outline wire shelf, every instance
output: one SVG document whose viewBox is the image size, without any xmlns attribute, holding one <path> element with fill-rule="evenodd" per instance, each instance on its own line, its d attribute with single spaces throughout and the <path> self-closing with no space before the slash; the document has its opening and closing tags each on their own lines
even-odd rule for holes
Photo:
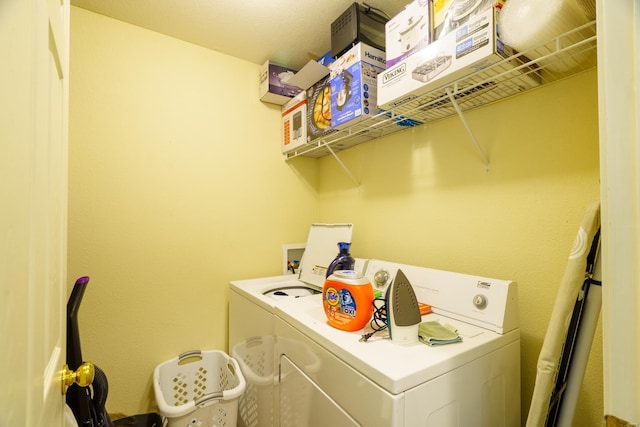
<svg viewBox="0 0 640 427">
<path fill-rule="evenodd" d="M 597 65 L 597 43 L 596 22 L 592 21 L 524 52 L 519 52 L 487 67 L 457 80 L 443 85 L 419 96 L 407 95 L 408 101 L 388 111 L 380 111 L 377 115 L 360 121 L 346 128 L 309 143 L 285 155 L 286 160 L 301 156 L 318 158 L 341 151 L 367 141 L 395 133 L 413 127 L 449 117 L 458 113 L 454 104 L 454 99 L 461 112 L 472 110 L 579 74 L 594 69 Z"/>
</svg>

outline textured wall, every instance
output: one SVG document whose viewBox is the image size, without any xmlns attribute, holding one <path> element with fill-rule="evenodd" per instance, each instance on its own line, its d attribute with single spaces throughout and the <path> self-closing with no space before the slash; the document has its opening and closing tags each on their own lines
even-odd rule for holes
<svg viewBox="0 0 640 427">
<path fill-rule="evenodd" d="M 73 7 L 71 45 L 69 239 L 68 271 L 69 283 L 82 274 L 92 276 L 79 316 L 85 357 L 106 370 L 111 385 L 107 409 L 131 414 L 146 411 L 154 402 L 150 378 L 156 365 L 190 349 L 223 349 L 227 347 L 227 296 L 229 280 L 281 273 L 282 244 L 305 241 L 310 223 L 317 219 L 317 198 L 310 184 L 284 162 L 280 153 L 280 108 L 258 101 L 259 66 Z M 312 183 L 316 166 L 300 167 Z"/>
<path fill-rule="evenodd" d="M 514 280 L 519 283 L 522 343 L 522 385 L 523 419 L 527 412 L 535 377 L 535 365 L 561 275 L 585 207 L 599 197 L 596 79 L 595 71 L 467 114 L 467 119 L 492 163 L 488 173 L 456 116 L 358 146 L 339 155 L 361 184 L 358 188 L 330 156 L 320 160 L 298 159 L 286 165 L 279 153 L 280 109 L 260 103 L 257 98 L 258 66 L 72 7 L 69 230 L 69 280 L 85 273 L 93 277 L 80 314 L 85 356 L 107 370 L 111 384 L 109 410 L 131 413 L 152 409 L 151 372 L 157 364 L 191 348 L 226 348 L 228 280 L 279 274 L 282 243 L 304 242 L 310 221 L 349 221 L 355 223 L 352 254 Z M 579 402 L 576 425 L 599 427 L 602 416 L 601 334 L 598 329 Z"/>
<path fill-rule="evenodd" d="M 589 73 L 465 114 L 470 126 L 489 159 L 491 167 L 488 173 L 458 117 L 452 117 L 361 145 L 338 155 L 361 184 L 358 188 L 331 157 L 322 159 L 320 193 L 322 217 L 327 221 L 350 220 L 355 224 L 352 255 L 365 258 L 377 258 L 517 281 L 519 285 L 522 363 L 522 412 L 525 419 L 534 385 L 537 358 L 567 259 L 587 204 L 599 200 L 599 174 L 596 72 Z M 600 328 L 593 347 L 576 415 L 576 426 L 600 426 L 602 418 L 602 344 Z"/>
</svg>

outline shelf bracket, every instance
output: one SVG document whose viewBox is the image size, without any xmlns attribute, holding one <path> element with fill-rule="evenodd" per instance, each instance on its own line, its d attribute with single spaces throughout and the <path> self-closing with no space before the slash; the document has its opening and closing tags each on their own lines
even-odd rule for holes
<svg viewBox="0 0 640 427">
<path fill-rule="evenodd" d="M 448 86 L 445 90 L 449 98 L 464 126 L 471 139 L 475 146 L 475 147 L 483 161 L 485 166 L 485 169 L 488 173 L 490 169 L 489 161 L 477 140 L 474 135 L 468 123 L 465 118 L 463 113 L 458 104 L 450 88 Z"/>
<path fill-rule="evenodd" d="M 326 145 L 326 147 L 331 154 L 336 160 L 339 164 L 349 176 L 352 180 L 357 186 L 360 186 L 360 183 L 358 181 L 349 170 L 346 166 L 340 159 L 334 151 L 330 146 L 331 145 Z"/>
</svg>

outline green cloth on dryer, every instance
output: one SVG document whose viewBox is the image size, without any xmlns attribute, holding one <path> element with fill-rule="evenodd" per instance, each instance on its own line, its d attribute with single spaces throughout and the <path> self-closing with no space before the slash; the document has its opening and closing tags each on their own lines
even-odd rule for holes
<svg viewBox="0 0 640 427">
<path fill-rule="evenodd" d="M 418 330 L 419 339 L 421 342 L 430 346 L 436 346 L 454 343 L 463 341 L 462 339 L 453 326 L 449 325 L 443 325 L 436 321 L 420 322 Z"/>
</svg>

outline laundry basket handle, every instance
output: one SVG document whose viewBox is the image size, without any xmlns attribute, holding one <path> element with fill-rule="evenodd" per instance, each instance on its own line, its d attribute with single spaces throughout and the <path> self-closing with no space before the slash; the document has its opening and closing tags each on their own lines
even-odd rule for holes
<svg viewBox="0 0 640 427">
<path fill-rule="evenodd" d="M 200 350 L 193 350 L 182 353 L 178 357 L 179 362 L 192 357 L 202 357 L 202 351 Z"/>
<path fill-rule="evenodd" d="M 215 392 L 207 394 L 204 395 L 195 400 L 194 403 L 196 407 L 202 407 L 216 402 L 223 398 L 223 393 L 224 392 L 220 391 L 219 392 Z"/>
</svg>

